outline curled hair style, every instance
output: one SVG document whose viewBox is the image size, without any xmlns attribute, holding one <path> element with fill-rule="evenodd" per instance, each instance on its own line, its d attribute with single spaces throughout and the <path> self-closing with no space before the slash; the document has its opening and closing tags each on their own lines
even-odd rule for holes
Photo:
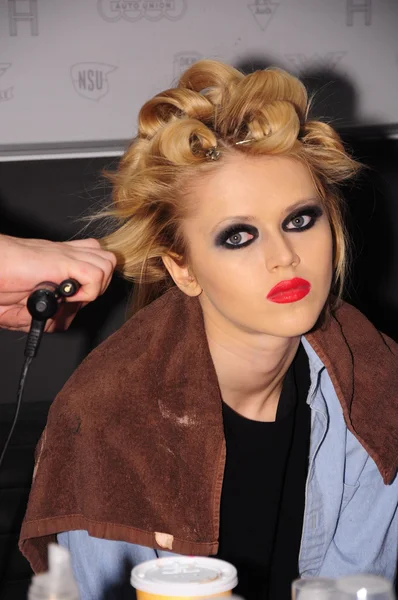
<svg viewBox="0 0 398 600">
<path fill-rule="evenodd" d="M 176 87 L 162 92 L 144 104 L 139 114 L 137 135 L 122 158 L 116 172 L 106 174 L 113 183 L 113 204 L 97 216 L 110 215 L 115 222 L 112 233 L 103 238 L 102 245 L 116 254 L 119 269 L 125 277 L 141 285 L 141 298 L 134 305 L 138 309 L 174 284 L 163 265 L 162 256 L 167 254 L 189 265 L 188 246 L 181 233 L 181 222 L 191 210 L 186 200 L 187 192 L 199 177 L 222 167 L 226 155 L 240 153 L 250 156 L 289 156 L 307 166 L 329 217 L 334 243 L 334 293 L 341 297 L 347 265 L 347 238 L 342 217 L 343 203 L 338 191 L 339 185 L 353 177 L 361 166 L 347 154 L 338 134 L 329 124 L 308 118 L 310 104 L 305 87 L 297 78 L 280 69 L 272 68 L 244 75 L 232 67 L 217 61 L 203 60 L 191 66 L 181 77 Z"/>
<path fill-rule="evenodd" d="M 179 117 L 186 116 L 189 118 L 195 118 L 202 121 L 211 120 L 213 115 L 214 108 L 211 102 L 203 96 L 188 89 L 171 89 L 166 91 L 145 103 L 139 114 L 139 136 L 151 138 L 174 117 Z"/>
</svg>

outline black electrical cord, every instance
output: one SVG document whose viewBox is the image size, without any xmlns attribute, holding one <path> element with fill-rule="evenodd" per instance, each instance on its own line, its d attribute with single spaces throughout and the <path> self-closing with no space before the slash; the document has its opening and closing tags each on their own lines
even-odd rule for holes
<svg viewBox="0 0 398 600">
<path fill-rule="evenodd" d="M 20 377 L 17 395 L 17 402 L 14 414 L 14 418 L 6 441 L 3 448 L 0 458 L 0 469 L 10 441 L 13 434 L 18 417 L 22 401 L 22 396 L 25 382 L 29 367 L 33 359 L 32 357 L 25 357 L 25 359 Z"/>
<path fill-rule="evenodd" d="M 75 280 L 71 279 L 67 279 L 59 285 L 49 282 L 43 282 L 32 292 L 28 299 L 27 306 L 28 310 L 32 317 L 32 320 L 26 343 L 24 354 L 25 358 L 22 369 L 19 382 L 17 396 L 17 402 L 11 427 L 0 457 L 0 469 L 15 428 L 18 418 L 22 401 L 24 387 L 27 375 L 31 362 L 36 355 L 41 341 L 45 326 L 47 320 L 55 315 L 63 298 L 73 296 L 80 289 L 80 284 Z"/>
</svg>

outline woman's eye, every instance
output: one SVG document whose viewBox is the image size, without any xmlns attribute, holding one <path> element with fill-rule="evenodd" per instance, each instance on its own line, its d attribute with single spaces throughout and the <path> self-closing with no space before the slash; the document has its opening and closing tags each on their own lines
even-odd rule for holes
<svg viewBox="0 0 398 600">
<path fill-rule="evenodd" d="M 286 228 L 289 229 L 298 229 L 305 228 L 310 224 L 313 219 L 314 218 L 308 215 L 298 215 L 293 218 L 287 226 Z M 288 225 L 291 224 L 291 226 Z"/>
<path fill-rule="evenodd" d="M 283 222 L 282 227 L 283 231 L 295 231 L 300 232 L 305 231 L 313 227 L 316 223 L 319 218 L 322 217 L 323 213 L 322 207 L 318 205 L 303 207 L 299 213 L 289 215 Z"/>
<path fill-rule="evenodd" d="M 225 244 L 228 246 L 236 246 L 234 247 L 240 246 L 244 244 L 254 238 L 254 235 L 244 231 L 240 232 L 237 232 L 232 235 L 226 240 Z"/>
<path fill-rule="evenodd" d="M 257 228 L 253 226 L 245 224 L 237 224 L 230 227 L 218 234 L 215 240 L 215 246 L 231 250 L 243 248 L 251 244 L 254 240 L 258 238 L 259 233 Z"/>
</svg>

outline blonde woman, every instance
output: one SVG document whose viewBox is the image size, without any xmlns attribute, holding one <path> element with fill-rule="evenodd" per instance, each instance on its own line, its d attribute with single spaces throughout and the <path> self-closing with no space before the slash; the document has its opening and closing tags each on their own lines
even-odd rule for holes
<svg viewBox="0 0 398 600">
<path fill-rule="evenodd" d="M 116 254 L 120 271 L 136 283 L 135 315 L 84 361 L 54 402 L 37 453 L 36 471 L 19 546 L 37 572 L 46 568 L 46 544 L 55 538 L 70 549 L 82 600 L 129 596 L 129 570 L 140 561 L 173 553 L 218 556 L 236 565 L 240 582 L 237 590 L 246 600 L 290 598 L 290 581 L 296 577 L 336 576 L 364 572 L 396 577 L 398 528 L 397 344 L 374 328 L 363 315 L 340 299 L 347 267 L 347 248 L 338 186 L 353 177 L 359 168 L 329 125 L 309 119 L 307 93 L 300 81 L 282 70 L 268 69 L 245 76 L 231 67 L 214 61 L 200 61 L 187 70 L 177 85 L 148 101 L 140 111 L 137 135 L 113 176 L 115 229 L 103 242 L 103 247 Z"/>
</svg>

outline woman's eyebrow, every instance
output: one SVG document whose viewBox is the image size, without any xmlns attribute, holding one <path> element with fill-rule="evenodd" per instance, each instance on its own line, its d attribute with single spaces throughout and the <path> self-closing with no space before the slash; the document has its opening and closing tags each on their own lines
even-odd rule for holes
<svg viewBox="0 0 398 600">
<path fill-rule="evenodd" d="M 233 221 L 234 222 L 247 222 L 255 220 L 255 217 L 251 215 L 234 215 L 225 218 L 218 222 L 211 230 L 211 232 L 214 232 L 222 223 L 227 222 Z"/>
<path fill-rule="evenodd" d="M 285 208 L 284 213 L 286 215 L 297 210 L 306 206 L 311 203 L 320 204 L 320 197 L 310 197 L 312 198 L 303 199 L 292 204 Z M 211 233 L 218 229 L 221 224 L 225 222 L 244 222 L 242 223 L 253 221 L 257 218 L 251 215 L 233 215 L 219 221 L 211 230 Z"/>
<path fill-rule="evenodd" d="M 289 213 L 301 208 L 305 208 L 309 204 L 321 204 L 321 201 L 319 197 L 315 196 L 316 197 L 312 197 L 305 199 L 301 200 L 293 204 L 288 206 L 285 210 L 285 214 L 289 214 Z"/>
</svg>

